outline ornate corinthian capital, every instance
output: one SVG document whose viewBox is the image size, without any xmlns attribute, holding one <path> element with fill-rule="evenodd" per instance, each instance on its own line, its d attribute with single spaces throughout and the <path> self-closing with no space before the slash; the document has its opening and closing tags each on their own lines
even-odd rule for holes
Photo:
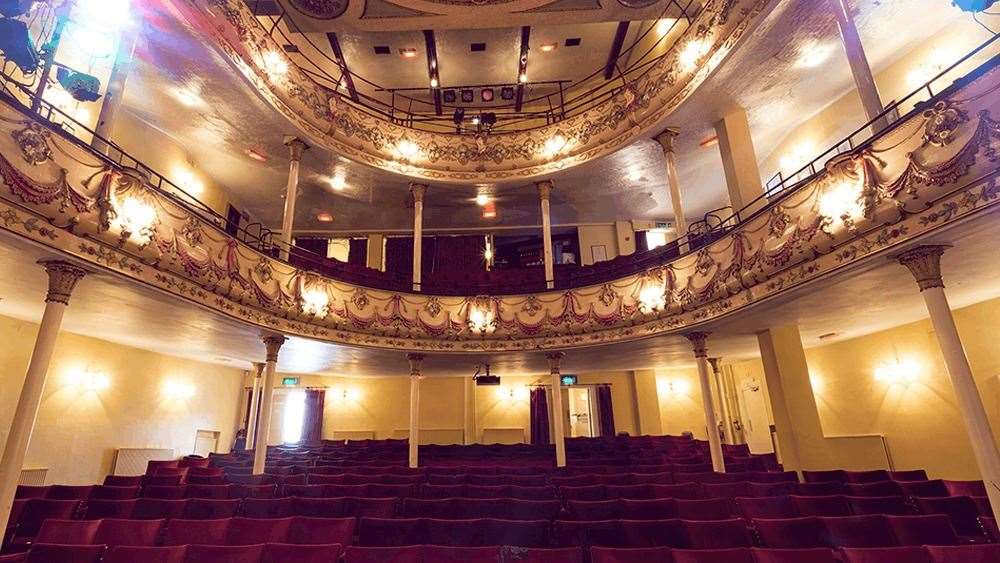
<svg viewBox="0 0 1000 563">
<path fill-rule="evenodd" d="M 708 332 L 690 332 L 683 335 L 691 342 L 694 352 L 696 358 L 707 358 L 707 347 L 706 343 L 707 337 L 712 333 Z"/>
<path fill-rule="evenodd" d="M 427 184 L 415 183 L 410 183 L 410 190 L 414 199 L 414 203 L 423 203 L 425 194 L 428 188 Z"/>
<path fill-rule="evenodd" d="M 281 347 L 287 340 L 287 338 L 279 334 L 265 334 L 261 337 L 266 349 L 266 362 L 277 362 L 278 354 Z"/>
<path fill-rule="evenodd" d="M 679 132 L 679 131 L 675 129 L 669 128 L 654 136 L 654 138 L 661 146 L 664 153 L 669 153 L 674 152 L 674 141 Z"/>
<path fill-rule="evenodd" d="M 944 288 L 940 265 L 940 257 L 948 247 L 943 245 L 927 245 L 918 247 L 900 254 L 897 258 L 898 262 L 908 268 L 915 279 L 921 291 L 936 287 Z"/>
<path fill-rule="evenodd" d="M 561 359 L 565 358 L 565 353 L 560 351 L 552 352 L 546 354 L 547 359 L 550 367 L 550 373 L 555 375 L 560 373 L 560 365 Z"/>
<path fill-rule="evenodd" d="M 544 180 L 536 182 L 536 186 L 538 190 L 539 196 L 541 200 L 546 200 L 550 199 L 551 193 L 554 188 L 554 183 L 550 180 Z"/>
<path fill-rule="evenodd" d="M 425 359 L 425 355 L 420 353 L 408 353 L 407 357 L 410 367 L 410 377 L 422 377 L 421 372 L 421 362 Z"/>
<path fill-rule="evenodd" d="M 69 299 L 77 283 L 89 272 L 85 269 L 67 262 L 54 260 L 43 260 L 38 263 L 43 265 L 48 275 L 48 291 L 45 301 L 68 305 Z"/>
</svg>

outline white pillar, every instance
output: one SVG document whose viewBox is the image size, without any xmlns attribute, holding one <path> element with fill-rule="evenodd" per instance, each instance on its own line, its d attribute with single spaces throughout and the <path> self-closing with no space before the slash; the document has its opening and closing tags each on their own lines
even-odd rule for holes
<svg viewBox="0 0 1000 563">
<path fill-rule="evenodd" d="M 829 0 L 837 20 L 842 42 L 862 105 L 869 120 L 875 119 L 884 110 L 880 96 L 849 6 L 849 0 Z M 872 134 L 876 133 L 888 125 L 884 116 L 872 124 Z"/>
<path fill-rule="evenodd" d="M 723 436 L 726 443 L 731 444 L 735 444 L 732 432 L 731 413 L 727 400 L 727 395 L 724 389 L 723 377 L 719 365 L 721 358 L 707 358 L 712 369 L 716 395 L 716 401 L 719 407 L 719 419 L 722 424 Z"/>
<path fill-rule="evenodd" d="M 428 187 L 423 184 L 411 183 L 410 187 L 414 202 L 413 257 L 413 273 L 412 282 L 414 291 L 421 291 L 422 258 L 422 220 L 424 196 Z"/>
<path fill-rule="evenodd" d="M 561 386 L 560 361 L 565 356 L 565 352 L 553 352 L 546 355 L 550 366 L 550 382 L 552 394 L 553 434 L 556 451 L 556 467 L 566 467 L 565 433 L 564 428 L 564 409 L 562 401 Z"/>
<path fill-rule="evenodd" d="M 251 402 L 250 402 L 246 436 L 245 450 L 253 450 L 257 427 L 259 422 L 258 417 L 259 403 L 262 390 L 262 378 L 265 364 L 261 362 L 252 362 L 254 373 L 251 390 Z"/>
<path fill-rule="evenodd" d="M 277 334 L 263 334 L 262 339 L 266 349 L 266 360 L 260 394 L 260 411 L 254 443 L 254 459 L 252 474 L 261 474 L 265 471 L 268 440 L 271 419 L 276 366 L 279 350 L 288 338 Z"/>
<path fill-rule="evenodd" d="M 654 138 L 661 145 L 666 161 L 666 173 L 675 221 L 675 235 L 680 238 L 687 234 L 687 223 L 683 208 L 683 203 L 680 188 L 676 156 L 674 148 L 674 140 L 678 134 L 677 130 L 667 129 Z M 679 252 L 685 252 L 688 246 L 685 242 L 679 246 Z"/>
<path fill-rule="evenodd" d="M 48 290 L 45 307 L 34 346 L 0 462 L 0 530 L 6 530 L 17 486 L 41 399 L 50 363 L 65 310 L 75 285 L 87 274 L 86 270 L 66 262 L 56 261 L 40 262 L 45 268 L 48 275 Z"/>
<path fill-rule="evenodd" d="M 410 366 L 410 401 L 409 424 L 408 449 L 408 463 L 410 468 L 417 468 L 419 460 L 418 456 L 419 436 L 419 384 L 422 377 L 420 367 L 425 355 L 416 353 L 411 353 L 407 355 Z"/>
<path fill-rule="evenodd" d="M 993 513 L 1000 514 L 1000 453 L 975 381 L 946 297 L 940 267 L 940 257 L 945 250 L 946 246 L 921 246 L 904 253 L 898 257 L 899 262 L 908 268 L 916 280 L 921 291 L 958 400 L 958 406 L 964 420 L 978 466 L 986 487 Z"/>
<path fill-rule="evenodd" d="M 114 125 L 119 111 L 123 104 L 126 82 L 131 72 L 136 42 L 142 26 L 142 20 L 137 20 L 126 27 L 122 32 L 119 49 L 113 65 L 95 129 L 97 135 L 106 139 L 111 140 Z M 91 145 L 99 151 L 106 154 L 109 148 L 104 142 L 94 138 Z"/>
<path fill-rule="evenodd" d="M 554 288 L 554 273 L 550 211 L 550 200 L 551 192 L 554 186 L 552 181 L 546 180 L 536 183 L 539 194 L 541 210 L 543 237 L 543 250 L 544 272 L 546 284 L 546 288 L 550 289 Z"/>
<path fill-rule="evenodd" d="M 764 192 L 746 111 L 740 107 L 724 116 L 714 124 L 718 139 L 718 146 L 728 190 L 731 208 L 736 213 L 756 200 L 755 205 L 741 214 L 740 219 L 744 219 L 757 210 L 766 205 L 766 202 L 758 199 Z"/>
<path fill-rule="evenodd" d="M 310 147 L 299 138 L 287 136 L 284 141 L 290 152 L 290 161 L 284 206 L 281 236 L 282 246 L 280 250 L 280 256 L 282 260 L 288 260 L 293 238 L 294 218 L 299 178 L 300 163 L 303 152 Z"/>
<path fill-rule="evenodd" d="M 707 358 L 706 339 L 710 333 L 704 332 L 692 332 L 684 335 L 692 344 L 697 363 L 700 384 L 702 396 L 713 470 L 720 473 L 725 472 L 725 467 L 721 443 L 718 431 L 717 422 L 712 396 L 709 369 L 709 363 Z"/>
</svg>

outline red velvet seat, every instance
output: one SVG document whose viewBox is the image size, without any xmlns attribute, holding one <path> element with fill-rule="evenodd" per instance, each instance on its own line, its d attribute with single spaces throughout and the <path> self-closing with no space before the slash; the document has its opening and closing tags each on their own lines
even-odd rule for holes
<svg viewBox="0 0 1000 563">
<path fill-rule="evenodd" d="M 338 544 L 343 546 L 352 545 L 356 527 L 356 518 L 314 518 L 297 516 L 292 518 L 285 543 L 298 544 Z"/>
<path fill-rule="evenodd" d="M 247 498 L 242 501 L 239 515 L 252 518 L 281 518 L 293 515 L 292 508 L 294 499 L 284 498 L 273 499 L 269 498 Z"/>
<path fill-rule="evenodd" d="M 592 521 L 582 522 L 562 520 L 556 520 L 553 526 L 552 537 L 553 545 L 560 547 L 581 547 L 586 549 L 592 546 L 623 547 L 627 546 L 622 527 L 622 521 L 616 520 Z"/>
<path fill-rule="evenodd" d="M 745 481 L 738 481 L 730 483 L 709 483 L 703 484 L 703 489 L 707 497 L 714 498 L 726 498 L 747 497 L 750 493 L 750 483 Z"/>
<path fill-rule="evenodd" d="M 601 500 L 607 500 L 606 486 L 597 484 L 595 485 L 573 486 L 559 486 L 559 493 L 565 500 L 588 500 L 592 501 Z"/>
<path fill-rule="evenodd" d="M 623 537 L 620 547 L 687 547 L 690 542 L 684 525 L 680 520 L 674 519 L 666 520 L 621 520 L 621 526 Z"/>
<path fill-rule="evenodd" d="M 584 475 L 562 476 L 552 476 L 549 480 L 552 485 L 559 487 L 571 487 L 590 486 L 600 484 L 598 475 L 582 474 Z"/>
<path fill-rule="evenodd" d="M 635 500 L 650 499 L 656 498 L 652 485 L 644 484 L 633 484 L 629 485 L 605 485 L 605 491 L 608 499 L 631 499 Z"/>
<path fill-rule="evenodd" d="M 932 563 L 995 563 L 1000 560 L 1000 545 L 994 544 L 988 545 L 952 546 L 928 546 L 925 548 L 929 555 Z"/>
<path fill-rule="evenodd" d="M 275 498 L 277 495 L 278 486 L 274 484 L 259 484 L 255 485 L 247 484 L 233 484 L 232 491 L 233 498 Z"/>
<path fill-rule="evenodd" d="M 843 494 L 845 484 L 838 481 L 827 481 L 823 482 L 814 482 L 796 483 L 794 489 L 791 494 L 803 496 L 826 496 Z"/>
<path fill-rule="evenodd" d="M 101 520 L 72 520 L 51 518 L 46 520 L 42 523 L 34 540 L 41 543 L 71 545 L 85 545 L 94 544 L 94 538 L 101 523 Z"/>
<path fill-rule="evenodd" d="M 852 496 L 874 497 L 895 496 L 903 496 L 903 490 L 898 483 L 891 481 L 880 481 L 869 483 L 849 483 L 844 486 L 844 494 Z"/>
<path fill-rule="evenodd" d="M 846 483 L 848 480 L 846 471 L 842 470 L 824 470 L 822 471 L 802 471 L 804 481 L 807 483 L 834 482 Z"/>
<path fill-rule="evenodd" d="M 215 545 L 225 545 L 229 526 L 232 519 L 200 520 L 192 520 L 175 518 L 168 521 L 163 532 L 162 544 L 168 546 L 192 544 Z"/>
<path fill-rule="evenodd" d="M 307 479 L 307 483 L 310 485 L 344 484 L 345 484 L 344 474 L 331 475 L 310 473 Z"/>
<path fill-rule="evenodd" d="M 876 515 L 865 515 L 861 516 L 825 517 L 820 519 L 824 528 L 827 546 L 835 548 L 852 547 L 889 547 L 897 545 L 897 540 L 885 517 Z"/>
<path fill-rule="evenodd" d="M 752 553 L 749 549 L 723 549 L 719 550 L 673 550 L 672 555 L 674 563 L 754 563 L 754 559 Z"/>
<path fill-rule="evenodd" d="M 838 495 L 814 496 L 806 496 L 792 495 L 790 498 L 797 512 L 804 516 L 848 516 L 852 514 L 850 506 L 844 496 Z"/>
<path fill-rule="evenodd" d="M 921 547 L 905 546 L 907 547 L 877 548 L 846 548 L 841 551 L 844 563 L 931 563 L 930 555 Z"/>
<path fill-rule="evenodd" d="M 509 508 L 513 500 L 509 499 L 495 499 L 457 498 L 451 500 L 451 514 L 427 515 L 431 517 L 468 519 L 471 518 L 507 518 L 509 513 Z"/>
<path fill-rule="evenodd" d="M 676 500 L 677 517 L 686 520 L 723 520 L 732 517 L 732 504 L 729 499 L 701 499 L 697 500 L 683 499 Z"/>
<path fill-rule="evenodd" d="M 669 485 L 675 483 L 672 472 L 664 471 L 665 472 L 645 473 L 634 473 L 634 482 L 638 484 L 663 485 Z"/>
<path fill-rule="evenodd" d="M 415 495 L 421 498 L 434 499 L 455 498 L 465 496 L 465 484 L 423 484 L 417 490 Z"/>
<path fill-rule="evenodd" d="M 69 545 L 34 543 L 24 559 L 24 563 L 98 563 L 106 549 L 104 545 Z"/>
<path fill-rule="evenodd" d="M 944 480 L 943 482 L 949 492 L 949 496 L 958 496 L 983 497 L 987 496 L 987 491 L 984 482 L 980 480 L 961 481 L 951 480 Z"/>
<path fill-rule="evenodd" d="M 514 487 L 532 487 L 547 486 L 548 484 L 544 475 L 509 475 L 509 484 Z"/>
<path fill-rule="evenodd" d="M 748 498 L 735 498 L 734 503 L 738 511 L 743 517 L 748 519 L 757 518 L 792 518 L 802 516 L 789 496 L 774 496 L 772 497 Z"/>
<path fill-rule="evenodd" d="M 187 550 L 187 546 L 145 547 L 122 546 L 109 548 L 104 557 L 103 563 L 184 563 Z"/>
<path fill-rule="evenodd" d="M 224 542 L 219 543 L 226 545 L 251 545 L 263 543 L 288 543 L 289 532 L 293 518 L 259 519 L 240 517 L 230 519 Z M 191 542 L 195 543 L 209 543 L 207 542 Z"/>
<path fill-rule="evenodd" d="M 83 518 L 93 520 L 105 518 L 133 518 L 132 514 L 137 503 L 137 499 L 115 500 L 94 499 L 86 501 Z"/>
<path fill-rule="evenodd" d="M 345 549 L 345 563 L 423 563 L 423 546 L 417 545 L 399 547 L 349 547 Z"/>
<path fill-rule="evenodd" d="M 166 499 L 140 498 L 137 499 L 130 517 L 134 519 L 163 519 L 182 518 L 188 501 L 187 499 Z"/>
<path fill-rule="evenodd" d="M 50 485 L 44 498 L 60 500 L 84 500 L 90 497 L 91 493 L 94 489 L 93 485 L 76 486 L 66 485 Z"/>
<path fill-rule="evenodd" d="M 369 496 L 369 485 L 325 485 L 324 487 L 325 495 L 329 497 L 365 497 Z M 391 497 L 396 495 L 387 495 Z"/>
<path fill-rule="evenodd" d="M 884 470 L 869 470 L 867 471 L 846 471 L 845 474 L 847 483 L 869 483 L 889 481 L 892 480 L 888 471 Z"/>
<path fill-rule="evenodd" d="M 187 485 L 152 485 L 143 487 L 142 495 L 144 498 L 165 499 L 182 499 L 186 498 Z"/>
<path fill-rule="evenodd" d="M 624 518 L 625 511 L 624 504 L 621 500 L 594 501 L 567 501 L 566 508 L 569 518 L 575 520 L 605 520 L 620 519 Z"/>
<path fill-rule="evenodd" d="M 7 525 L 15 525 L 15 535 L 11 543 L 19 543 L 25 539 L 32 538 L 37 534 L 43 522 L 48 519 L 71 519 L 77 512 L 81 503 L 76 500 L 63 500 L 32 498 L 30 499 L 21 499 L 25 501 L 20 507 L 15 518 L 11 517 Z"/>
<path fill-rule="evenodd" d="M 687 546 L 694 549 L 718 549 L 751 547 L 753 543 L 753 538 L 743 519 L 728 519 L 726 520 L 699 521 L 681 520 L 687 539 Z"/>
<path fill-rule="evenodd" d="M 654 497 L 659 498 L 689 499 L 699 499 L 704 498 L 704 494 L 699 484 L 695 483 L 679 483 L 670 485 L 652 485 Z"/>
<path fill-rule="evenodd" d="M 509 496 L 509 486 L 505 485 L 470 485 L 465 486 L 462 496 L 474 498 L 500 498 Z"/>
<path fill-rule="evenodd" d="M 379 498 L 353 497 L 344 497 L 343 502 L 345 513 L 340 516 L 361 517 L 370 517 L 389 518 L 395 516 L 397 512 L 397 500 L 391 497 Z M 297 514 L 303 516 L 320 516 L 317 514 Z"/>
<path fill-rule="evenodd" d="M 558 500 L 544 501 L 535 501 L 514 499 L 509 502 L 507 509 L 509 518 L 513 520 L 536 520 L 540 519 L 551 520 L 556 519 L 559 515 L 562 508 L 561 504 Z"/>
<path fill-rule="evenodd" d="M 675 499 L 667 498 L 661 499 L 639 500 L 634 500 L 626 499 L 621 501 L 624 519 L 639 520 L 657 520 L 677 518 L 677 504 Z"/>
<path fill-rule="evenodd" d="M 508 475 L 484 474 L 478 474 L 474 473 L 467 476 L 466 481 L 467 484 L 476 485 L 495 486 L 500 485 L 510 485 L 510 480 Z"/>
<path fill-rule="evenodd" d="M 416 518 L 403 519 L 361 518 L 358 523 L 359 545 L 377 547 L 385 547 L 415 545 L 423 544 L 423 520 Z"/>
<path fill-rule="evenodd" d="M 402 500 L 401 511 L 401 516 L 409 518 L 447 518 L 455 514 L 454 504 L 453 499 L 429 499 L 407 498 Z"/>
<path fill-rule="evenodd" d="M 182 518 L 191 519 L 209 519 L 230 518 L 236 516 L 241 503 L 240 499 L 217 499 L 193 498 L 186 501 L 182 515 Z"/>
<path fill-rule="evenodd" d="M 898 483 L 904 495 L 912 497 L 945 497 L 950 496 L 949 491 L 942 480 L 938 479 L 936 480 L 926 480 L 920 481 L 898 482 Z"/>
<path fill-rule="evenodd" d="M 290 544 L 271 543 L 265 544 L 260 563 L 337 563 L 340 559 L 343 547 L 339 544 L 320 544 L 312 545 Z"/>
<path fill-rule="evenodd" d="M 991 541 L 996 543 L 1000 543 L 1000 527 L 998 527 L 997 519 L 993 517 L 980 516 L 979 519 L 982 527 Z"/>
<path fill-rule="evenodd" d="M 450 520 L 433 518 L 426 518 L 423 524 L 424 528 L 424 543 L 433 545 L 474 547 L 484 545 L 483 534 L 483 529 L 485 525 L 485 519 Z"/>
<path fill-rule="evenodd" d="M 49 490 L 49 486 L 17 485 L 15 493 L 15 499 L 41 499 L 45 498 Z"/>
<path fill-rule="evenodd" d="M 902 546 L 913 545 L 957 545 L 961 542 L 948 517 L 944 515 L 924 515 L 922 516 L 887 516 L 886 519 L 896 538 L 898 544 Z"/>
<path fill-rule="evenodd" d="M 550 543 L 550 522 L 546 520 L 508 520 L 491 518 L 485 520 L 483 532 L 484 545 L 516 546 L 523 548 L 536 548 L 547 547 Z"/>
<path fill-rule="evenodd" d="M 92 487 L 88 499 L 115 500 L 121 500 L 137 498 L 139 496 L 140 486 L 112 486 L 101 485 Z"/>
<path fill-rule="evenodd" d="M 776 519 L 753 519 L 753 525 L 757 532 L 762 546 L 767 548 L 790 549 L 812 548 L 828 546 L 824 538 L 824 526 L 818 517 L 800 517 L 798 518 Z"/>
<path fill-rule="evenodd" d="M 181 486 L 184 476 L 179 474 L 158 474 L 156 475 L 145 475 L 142 479 L 142 483 L 144 487 L 151 486 L 170 486 L 174 487 Z"/>
<path fill-rule="evenodd" d="M 921 469 L 915 470 L 908 470 L 890 471 L 889 473 L 890 479 L 899 482 L 927 481 L 928 477 L 926 471 Z"/>
<path fill-rule="evenodd" d="M 647 484 L 645 483 L 638 483 L 635 479 L 634 474 L 628 473 L 615 473 L 612 474 L 601 475 L 597 476 L 597 483 L 611 486 L 622 486 L 640 484 Z"/>
<path fill-rule="evenodd" d="M 784 482 L 765 483 L 757 482 L 750 482 L 748 488 L 748 497 L 762 497 L 785 496 L 797 493 L 797 482 Z"/>
<path fill-rule="evenodd" d="M 950 497 L 933 497 L 927 498 L 919 497 L 915 498 L 919 511 L 923 514 L 942 514 L 949 517 L 956 532 L 962 537 L 979 539 L 983 538 L 983 532 L 978 520 L 979 514 L 978 509 L 970 497 L 964 496 L 952 496 Z"/>
<path fill-rule="evenodd" d="M 233 490 L 233 486 L 228 484 L 218 485 L 210 485 L 188 484 L 185 489 L 185 498 L 224 499 L 234 498 Z"/>
<path fill-rule="evenodd" d="M 263 553 L 264 545 L 256 545 L 229 546 L 219 545 L 193 545 L 187 546 L 184 563 L 255 563 L 260 561 Z"/>
<path fill-rule="evenodd" d="M 840 563 L 833 550 L 824 548 L 802 549 L 777 549 L 751 548 L 756 563 Z"/>
<path fill-rule="evenodd" d="M 590 563 L 673 563 L 672 549 L 665 547 L 627 548 L 594 547 L 590 548 Z"/>
<path fill-rule="evenodd" d="M 103 485 L 108 486 L 140 486 L 143 480 L 143 476 L 129 476 L 107 475 L 103 481 Z"/>
<path fill-rule="evenodd" d="M 764 483 L 796 483 L 799 481 L 798 474 L 793 471 L 753 471 L 748 476 L 749 482 Z"/>
<path fill-rule="evenodd" d="M 345 495 L 343 496 L 376 497 L 408 497 L 413 495 L 416 485 L 408 484 L 397 485 L 387 484 L 369 484 L 366 494 L 358 495 Z"/>
<path fill-rule="evenodd" d="M 558 498 L 558 492 L 556 488 L 552 486 L 532 486 L 510 485 L 507 490 L 507 495 L 511 498 L 530 500 L 552 500 Z"/>
<path fill-rule="evenodd" d="M 857 515 L 873 514 L 894 515 L 900 516 L 914 514 L 915 511 L 912 505 L 908 504 L 903 496 L 869 497 L 860 497 L 846 496 L 846 500 L 850 508 L 852 514 Z"/>
</svg>

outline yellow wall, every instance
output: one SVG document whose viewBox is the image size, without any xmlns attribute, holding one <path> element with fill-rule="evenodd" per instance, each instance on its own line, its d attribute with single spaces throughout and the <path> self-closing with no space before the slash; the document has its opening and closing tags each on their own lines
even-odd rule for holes
<svg viewBox="0 0 1000 563">
<path fill-rule="evenodd" d="M 111 470 L 116 449 L 122 447 L 172 448 L 178 456 L 192 453 L 197 430 L 219 431 L 219 451 L 229 451 L 239 412 L 239 398 L 244 379 L 244 371 L 175 358 L 64 332 L 59 336 L 25 463 L 25 468 L 48 468 L 48 482 L 78 484 L 100 482 Z M 5 443 L 38 327 L 34 324 L 0 316 L 0 330 L 5 344 L 0 349 L 0 444 Z M 108 387 L 95 392 L 71 383 L 73 375 L 80 372 L 107 377 Z M 167 398 L 162 390 L 167 381 L 191 385 L 195 394 L 188 400 Z"/>
<path fill-rule="evenodd" d="M 679 435 L 685 432 L 692 432 L 697 439 L 707 439 L 705 420 L 700 386 L 696 368 L 686 369 L 656 369 L 656 386 L 659 403 L 662 433 L 666 435 Z"/>
<path fill-rule="evenodd" d="M 578 234 L 582 265 L 591 265 L 595 262 L 592 251 L 592 246 L 604 246 L 606 251 L 606 257 L 609 261 L 619 255 L 618 242 L 618 235 L 614 224 L 608 224 L 606 225 L 584 225 L 578 227 Z"/>
</svg>

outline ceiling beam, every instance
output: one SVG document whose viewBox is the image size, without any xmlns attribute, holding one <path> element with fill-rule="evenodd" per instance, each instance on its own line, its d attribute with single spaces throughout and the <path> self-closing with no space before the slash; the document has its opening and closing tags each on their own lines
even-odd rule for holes
<svg viewBox="0 0 1000 563">
<path fill-rule="evenodd" d="M 524 89 L 525 84 L 521 80 L 521 76 L 526 76 L 530 34 L 530 26 L 521 26 L 521 36 L 520 49 L 518 63 L 517 83 L 515 109 L 516 112 L 520 112 L 522 108 Z"/>
<path fill-rule="evenodd" d="M 440 85 L 439 64 L 436 49 L 435 35 L 433 30 L 423 30 L 425 41 L 430 89 L 430 93 L 433 99 L 436 115 L 442 115 L 441 84 Z"/>
<path fill-rule="evenodd" d="M 629 21 L 621 21 L 618 25 L 604 70 L 604 76 L 605 80 L 610 80 L 614 75 L 617 61 L 620 55 L 628 30 L 630 23 Z"/>
<path fill-rule="evenodd" d="M 352 76 L 342 52 L 337 36 L 335 32 L 328 32 L 326 35 L 333 53 L 341 68 L 342 78 L 348 90 L 350 98 L 355 102 L 359 102 L 358 94 Z"/>
</svg>

